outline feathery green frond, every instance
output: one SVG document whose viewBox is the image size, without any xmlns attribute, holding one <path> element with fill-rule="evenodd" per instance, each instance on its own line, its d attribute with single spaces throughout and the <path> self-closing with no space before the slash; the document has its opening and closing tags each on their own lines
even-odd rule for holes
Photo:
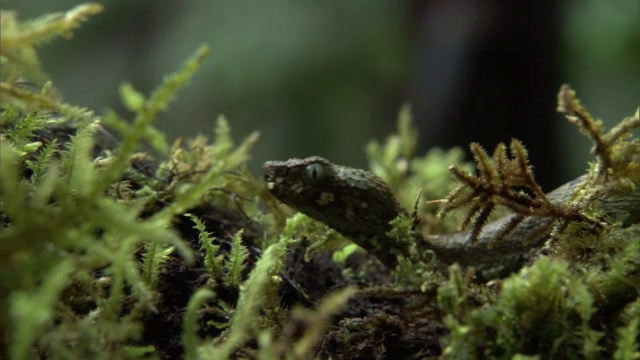
<svg viewBox="0 0 640 360">
<path fill-rule="evenodd" d="M 636 360 L 640 359 L 640 341 L 638 340 L 640 337 L 640 315 L 636 314 L 636 316 L 629 321 L 626 326 L 619 328 L 618 331 L 619 339 L 618 337 L 617 348 L 613 356 L 613 360 Z M 640 304 L 636 305 L 640 307 Z"/>
<path fill-rule="evenodd" d="M 229 253 L 228 258 L 224 263 L 224 266 L 227 271 L 224 278 L 226 285 L 232 287 L 238 287 L 242 281 L 242 274 L 246 266 L 245 262 L 248 257 L 249 253 L 248 249 L 242 243 L 242 238 L 243 230 L 241 229 L 233 236 L 232 247 Z"/>
<path fill-rule="evenodd" d="M 204 263 L 212 278 L 220 278 L 223 273 L 223 268 L 224 256 L 220 254 L 219 255 L 220 245 L 213 244 L 215 239 L 210 232 L 206 232 L 206 227 L 203 221 L 195 215 L 188 213 L 184 215 L 188 217 L 194 222 L 194 227 L 198 232 L 199 239 L 201 246 L 201 250 L 205 250 L 204 259 Z"/>
<path fill-rule="evenodd" d="M 156 242 L 153 242 L 144 246 L 145 251 L 142 256 L 142 261 L 141 266 L 142 272 L 142 276 L 146 284 L 152 289 L 154 289 L 158 283 L 163 264 L 168 260 L 169 255 L 171 255 L 175 248 L 172 246 L 161 245 Z"/>
<path fill-rule="evenodd" d="M 240 297 L 237 303 L 236 310 L 229 329 L 228 335 L 221 344 L 208 348 L 203 348 L 203 354 L 210 358 L 220 359 L 222 360 L 230 358 L 233 351 L 251 336 L 256 329 L 256 319 L 260 308 L 263 303 L 263 294 L 267 286 L 271 285 L 272 277 L 277 274 L 278 268 L 277 264 L 284 254 L 283 249 L 284 243 L 281 241 L 268 247 L 258 261 L 241 289 Z"/>
</svg>

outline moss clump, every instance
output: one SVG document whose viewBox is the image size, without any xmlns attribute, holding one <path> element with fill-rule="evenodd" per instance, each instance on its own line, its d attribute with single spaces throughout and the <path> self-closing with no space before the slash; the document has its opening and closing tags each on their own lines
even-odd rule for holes
<svg viewBox="0 0 640 360">
<path fill-rule="evenodd" d="M 31 358 L 35 354 L 57 358 L 79 358 L 99 355 L 120 358 L 150 352 L 156 348 L 137 342 L 145 336 L 144 320 L 160 307 L 163 272 L 170 262 L 178 259 L 186 265 L 194 262 L 194 251 L 174 227 L 175 217 L 207 200 L 212 188 L 225 187 L 230 181 L 229 171 L 242 170 L 255 134 L 238 147 L 233 146 L 225 120 L 219 120 L 216 143 L 209 145 L 201 140 L 201 158 L 213 154 L 217 156 L 216 166 L 202 166 L 203 171 L 185 176 L 169 168 L 178 161 L 184 167 L 203 160 L 181 160 L 177 145 L 166 163 L 154 164 L 148 156 L 135 154 L 142 141 L 147 139 L 159 151 L 168 151 L 163 136 L 151 126 L 158 113 L 166 108 L 179 89 L 187 84 L 209 52 L 208 47 L 202 47 L 175 73 L 165 78 L 163 83 L 147 98 L 128 84 L 121 88 L 123 103 L 136 114 L 130 122 L 111 112 L 103 119 L 86 110 L 63 103 L 39 67 L 35 46 L 52 37 L 69 32 L 85 16 L 100 11 L 100 5 L 89 4 L 77 7 L 64 14 L 54 14 L 19 25 L 13 13 L 2 13 L 2 94 L 1 209 L 4 224 L 0 234 L 1 253 L 5 260 L 0 268 L 1 292 L 10 296 L 2 298 L 2 325 L 11 329 L 9 353 L 15 359 Z M 115 148 L 104 147 L 99 135 L 106 132 L 105 121 L 120 134 L 121 140 Z M 21 85 L 26 77 L 33 82 L 27 87 Z"/>
</svg>

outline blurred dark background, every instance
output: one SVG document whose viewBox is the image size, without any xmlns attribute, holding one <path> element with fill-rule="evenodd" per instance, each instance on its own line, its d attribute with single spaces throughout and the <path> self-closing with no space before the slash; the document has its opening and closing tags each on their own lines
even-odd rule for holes
<svg viewBox="0 0 640 360">
<path fill-rule="evenodd" d="M 515 1 L 479 0 L 390 1 L 386 0 L 330 1 L 213 1 L 201 0 L 163 1 L 104 0 L 105 11 L 76 31 L 71 41 L 58 40 L 41 48 L 41 61 L 68 102 L 95 109 L 99 113 L 109 107 L 124 115 L 128 115 L 119 102 L 118 85 L 129 80 L 139 91 L 150 92 L 161 80 L 163 75 L 176 69 L 203 42 L 214 49 L 201 70 L 167 113 L 162 114 L 157 124 L 172 139 L 203 133 L 211 136 L 216 117 L 224 113 L 232 126 L 234 137 L 239 140 L 255 129 L 263 134 L 254 152 L 252 167 L 258 175 L 265 160 L 321 155 L 335 162 L 361 167 L 367 166 L 363 148 L 370 138 L 382 139 L 395 128 L 396 114 L 404 102 L 411 102 L 421 134 L 421 153 L 432 147 L 465 146 L 475 140 L 492 152 L 496 143 L 517 137 L 527 145 L 538 178 L 546 191 L 582 173 L 588 167 L 590 143 L 556 112 L 556 93 L 562 83 L 570 83 L 590 112 L 610 126 L 634 112 L 640 103 L 640 2 L 633 0 Z M 3 10 L 17 10 L 23 20 L 54 11 L 66 11 L 81 1 L 3 0 Z"/>
</svg>

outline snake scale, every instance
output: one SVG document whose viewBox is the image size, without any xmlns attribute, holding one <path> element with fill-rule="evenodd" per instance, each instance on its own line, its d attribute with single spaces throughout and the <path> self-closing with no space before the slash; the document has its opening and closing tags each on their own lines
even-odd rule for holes
<svg viewBox="0 0 640 360">
<path fill-rule="evenodd" d="M 390 221 L 404 212 L 392 192 L 382 179 L 368 171 L 335 164 L 321 157 L 314 156 L 302 159 L 292 159 L 285 161 L 269 161 L 264 164 L 264 179 L 270 192 L 282 202 L 314 219 L 318 220 L 350 239 L 376 257 L 388 268 L 393 269 L 398 263 L 397 256 L 409 257 L 410 242 L 397 240 L 386 235 L 391 229 Z M 477 240 L 471 242 L 469 234 L 464 232 L 449 234 L 424 236 L 416 231 L 412 240 L 419 249 L 431 250 L 435 253 L 440 264 L 445 266 L 456 262 L 463 267 L 473 267 L 478 277 L 485 280 L 508 275 L 522 267 L 546 241 L 544 235 L 531 239 L 532 235 L 548 224 L 549 218 L 530 216 L 520 223 L 517 228 L 494 246 L 489 246 L 500 230 L 515 214 L 500 219 L 486 225 Z M 599 209 L 604 213 L 628 224 L 640 220 L 640 192 L 637 187 L 631 193 L 620 196 L 606 194 L 599 198 Z M 584 180 L 584 176 L 567 183 L 546 195 L 553 204 L 566 201 L 578 185 Z"/>
</svg>

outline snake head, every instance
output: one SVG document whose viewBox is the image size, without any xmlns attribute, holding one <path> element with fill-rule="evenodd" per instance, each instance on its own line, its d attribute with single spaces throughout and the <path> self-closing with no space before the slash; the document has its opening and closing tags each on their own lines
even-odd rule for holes
<svg viewBox="0 0 640 360">
<path fill-rule="evenodd" d="M 392 192 L 380 178 L 367 171 L 334 164 L 323 158 L 314 156 L 302 159 L 292 159 L 285 161 L 269 161 L 264 164 L 264 178 L 271 193 L 282 202 L 307 215 L 326 224 L 343 235 L 352 239 L 377 236 L 384 234 L 391 229 L 389 222 L 399 215 L 402 211 Z"/>
</svg>

